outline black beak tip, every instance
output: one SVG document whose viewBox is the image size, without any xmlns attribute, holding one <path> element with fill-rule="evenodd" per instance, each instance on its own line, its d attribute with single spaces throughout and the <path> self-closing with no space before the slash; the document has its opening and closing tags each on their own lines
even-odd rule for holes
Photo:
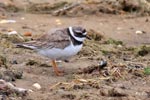
<svg viewBox="0 0 150 100">
<path fill-rule="evenodd" d="M 85 37 L 89 40 L 90 40 L 92 39 L 88 36 Z"/>
</svg>

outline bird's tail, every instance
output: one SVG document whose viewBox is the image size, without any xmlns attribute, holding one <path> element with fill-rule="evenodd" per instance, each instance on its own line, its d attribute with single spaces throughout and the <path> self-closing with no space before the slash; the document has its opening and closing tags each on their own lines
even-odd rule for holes
<svg viewBox="0 0 150 100">
<path fill-rule="evenodd" d="M 18 43 L 20 44 L 15 44 L 17 48 L 22 48 L 34 50 L 35 48 L 35 47 L 24 44 Z"/>
</svg>

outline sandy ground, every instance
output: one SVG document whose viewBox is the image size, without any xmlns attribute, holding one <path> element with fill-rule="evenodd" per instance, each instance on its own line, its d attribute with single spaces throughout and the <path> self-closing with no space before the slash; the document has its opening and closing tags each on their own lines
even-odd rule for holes
<svg viewBox="0 0 150 100">
<path fill-rule="evenodd" d="M 59 28 L 71 26 L 82 26 L 89 30 L 93 30 L 105 37 L 105 40 L 109 40 L 111 38 L 117 41 L 118 40 L 122 41 L 124 45 L 106 44 L 100 42 L 104 40 L 99 41 L 91 40 L 87 40 L 83 48 L 79 54 L 69 59 L 69 62 L 62 62 L 58 63 L 59 67 L 65 71 L 64 76 L 56 76 L 53 71 L 49 59 L 39 55 L 35 52 L 21 48 L 17 48 L 13 47 L 6 48 L 5 46 L 1 46 L 1 54 L 7 58 L 8 64 L 11 68 L 9 69 L 15 69 L 23 71 L 23 75 L 21 79 L 17 79 L 17 80 L 13 82 L 16 86 L 33 90 L 34 92 L 30 93 L 26 96 L 22 97 L 14 97 L 15 100 L 73 100 L 137 100 L 149 100 L 150 92 L 150 84 L 149 75 L 145 75 L 142 73 L 144 68 L 150 66 L 150 61 L 149 54 L 145 56 L 136 56 L 135 52 L 125 48 L 133 47 L 137 48 L 143 45 L 150 45 L 150 30 L 149 26 L 150 16 L 136 17 L 130 14 L 122 15 L 105 14 L 93 15 L 87 15 L 80 17 L 53 16 L 49 14 L 34 14 L 21 12 L 15 13 L 4 12 L 8 15 L 6 19 L 16 20 L 16 23 L 10 23 L 0 24 L 0 33 L 8 33 L 7 29 L 8 30 L 16 30 L 19 34 L 23 34 L 26 32 L 31 32 L 33 36 L 32 37 L 36 36 L 38 34 L 42 34 L 54 28 Z M 108 63 L 107 68 L 112 70 L 112 75 L 103 75 L 103 69 L 99 75 L 98 70 L 97 70 L 88 74 L 81 69 L 98 65 L 101 59 L 106 59 Z M 75 79 L 83 79 L 84 81 L 80 81 L 71 86 L 66 89 L 67 86 L 63 85 L 63 83 L 57 86 L 52 90 L 49 89 L 54 85 L 60 82 L 68 82 L 68 87 Z M 133 64 L 135 68 L 132 69 L 132 71 L 125 71 L 128 66 L 129 64 Z M 38 90 L 32 86 L 35 82 L 36 83 L 40 84 L 42 88 Z M 96 86 L 90 85 L 86 80 L 91 79 L 95 80 L 92 84 L 96 83 Z M 107 55 L 102 54 L 102 49 L 111 52 Z M 119 73 L 114 71 L 113 66 L 117 66 Z M 31 60 L 37 63 L 31 65 L 27 65 Z M 136 69 L 135 65 L 136 66 L 140 64 L 143 68 Z M 12 64 L 13 60 L 17 61 L 17 64 Z M 136 33 L 136 31 L 142 31 L 142 33 Z M 62 24 L 58 24 L 58 19 L 59 21 Z M 81 70 L 81 74 L 77 73 Z M 77 83 L 77 87 L 73 86 Z M 126 68 L 122 67 L 123 65 L 127 67 Z M 127 61 L 123 60 L 127 58 Z M 123 68 L 123 72 L 121 69 L 119 68 Z M 111 79 L 106 79 L 109 77 Z M 98 79 L 103 78 L 105 79 Z"/>
<path fill-rule="evenodd" d="M 149 27 L 150 23 L 146 21 L 149 20 L 149 17 L 144 17 L 130 18 L 130 15 L 123 16 L 117 15 L 119 16 L 113 15 L 107 15 L 103 14 L 99 16 L 88 16 L 71 18 L 65 17 L 56 17 L 49 15 L 43 15 L 38 14 L 38 18 L 36 14 L 24 14 L 22 13 L 18 14 L 19 13 L 15 14 L 9 18 L 7 19 L 13 19 L 17 21 L 17 23 L 13 24 L 5 24 L 1 26 L 1 29 L 9 27 L 7 28 L 9 28 L 17 31 L 21 33 L 23 33 L 29 31 L 33 33 L 34 34 L 41 34 L 46 32 L 54 28 L 58 28 L 72 26 L 82 26 L 87 28 L 88 29 L 93 29 L 100 33 L 108 38 L 112 38 L 123 41 L 125 44 L 130 45 L 135 45 L 148 44 L 150 43 L 149 36 Z M 146 33 L 144 34 L 136 34 L 136 31 L 143 31 Z M 57 20 L 60 20 L 62 25 L 57 25 Z M 24 26 L 28 28 L 24 29 L 23 28 Z M 24 18 L 24 20 L 21 19 Z"/>
</svg>

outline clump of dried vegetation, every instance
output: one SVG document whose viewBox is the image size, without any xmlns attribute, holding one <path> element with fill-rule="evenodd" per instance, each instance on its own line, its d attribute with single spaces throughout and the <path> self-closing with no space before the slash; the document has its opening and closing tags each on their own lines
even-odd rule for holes
<svg viewBox="0 0 150 100">
<path fill-rule="evenodd" d="M 98 0 L 100 1 L 92 0 L 87 0 L 80 2 L 66 2 L 65 0 L 63 1 L 52 4 L 53 3 L 39 3 L 29 2 L 25 5 L 22 7 L 16 5 L 13 2 L 8 4 L 2 3 L 0 3 L 0 8 L 1 8 L 6 11 L 14 12 L 23 11 L 33 13 L 42 13 L 51 14 L 57 16 L 63 16 L 61 15 L 70 16 L 79 16 L 95 14 L 97 15 L 100 13 L 116 14 L 120 14 L 133 13 L 139 15 L 150 15 L 150 2 L 147 0 Z"/>
</svg>

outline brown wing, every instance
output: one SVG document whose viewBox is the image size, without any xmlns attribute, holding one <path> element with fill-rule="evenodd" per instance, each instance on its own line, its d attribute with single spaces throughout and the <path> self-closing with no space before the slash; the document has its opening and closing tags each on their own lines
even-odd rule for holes
<svg viewBox="0 0 150 100">
<path fill-rule="evenodd" d="M 50 48 L 59 48 L 63 49 L 68 45 L 70 44 L 70 40 L 68 39 L 70 39 L 68 34 L 67 29 L 57 29 L 59 30 L 50 31 L 47 33 L 43 35 L 39 38 L 33 41 L 31 41 L 23 43 L 23 47 L 24 46 L 31 48 L 31 49 L 35 47 L 35 49 L 39 49 Z"/>
</svg>

